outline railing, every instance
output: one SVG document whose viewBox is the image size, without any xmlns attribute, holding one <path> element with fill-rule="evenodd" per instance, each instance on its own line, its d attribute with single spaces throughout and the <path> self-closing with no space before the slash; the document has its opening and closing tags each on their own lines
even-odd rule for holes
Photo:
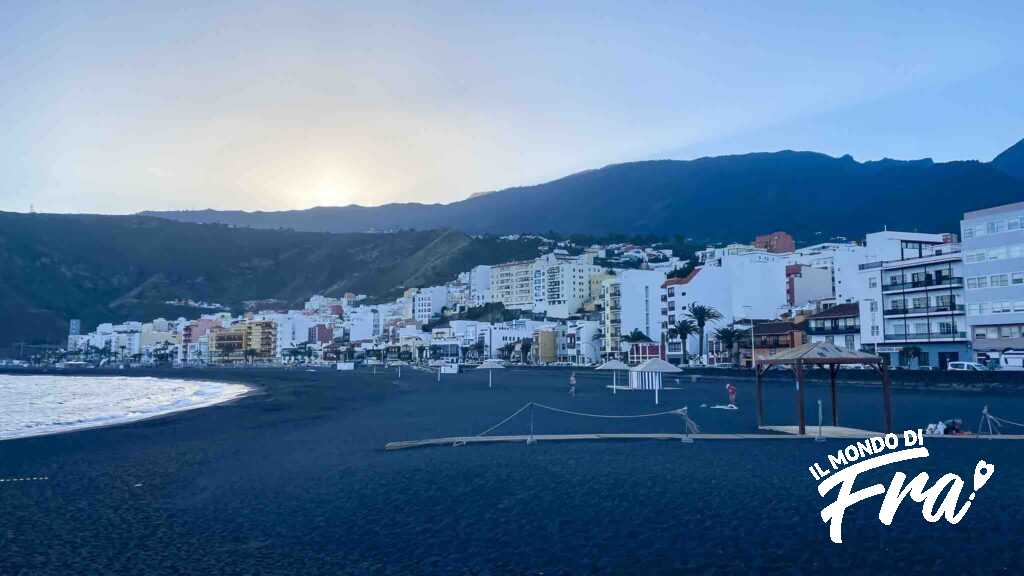
<svg viewBox="0 0 1024 576">
<path fill-rule="evenodd" d="M 884 315 L 901 315 L 925 313 L 944 313 L 963 312 L 966 308 L 961 304 L 956 304 L 952 305 L 935 306 L 923 307 L 898 307 L 884 310 Z"/>
<path fill-rule="evenodd" d="M 949 286 L 954 287 L 963 285 L 963 277 L 945 277 L 938 281 L 932 279 L 916 281 L 896 283 L 882 284 L 882 291 L 903 290 L 917 288 L 939 286 Z"/>
<path fill-rule="evenodd" d="M 811 327 L 809 326 L 805 328 L 805 332 L 809 335 L 831 335 L 854 334 L 860 333 L 860 326 L 832 327 Z"/>
<path fill-rule="evenodd" d="M 916 333 L 894 334 L 885 334 L 885 340 L 890 341 L 930 340 L 966 339 L 966 332 L 949 332 L 947 333 Z"/>
</svg>

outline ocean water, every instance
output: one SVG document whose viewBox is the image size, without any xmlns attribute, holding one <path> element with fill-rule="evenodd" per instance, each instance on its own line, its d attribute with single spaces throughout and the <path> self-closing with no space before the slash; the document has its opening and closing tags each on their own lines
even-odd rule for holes
<svg viewBox="0 0 1024 576">
<path fill-rule="evenodd" d="M 243 385 L 218 382 L 142 377 L 111 377 L 24 375 L 0 375 L 0 440 L 55 433 L 92 427 L 125 423 L 182 410 L 202 407 L 236 398 L 250 390 Z"/>
<path fill-rule="evenodd" d="M 657 408 L 650 393 L 608 391 L 605 375 L 579 374 L 578 396 L 568 397 L 565 372 L 496 370 L 492 390 L 481 371 L 441 378 L 404 369 L 401 381 L 393 374 L 282 371 L 206 372 L 179 375 L 253 385 L 262 391 L 234 402 L 124 425 L 0 442 L 0 477 L 44 475 L 50 480 L 0 484 L 0 574 L 879 574 L 1020 574 L 1024 544 L 1024 466 L 1020 442 L 991 440 L 929 440 L 930 457 L 863 475 L 857 486 L 889 482 L 896 467 L 907 475 L 956 473 L 969 482 L 978 459 L 994 464 L 996 471 L 959 524 L 925 522 L 918 502 L 904 502 L 890 527 L 878 522 L 880 496 L 851 507 L 843 523 L 844 544 L 833 544 L 818 513 L 825 504 L 806 468 L 847 445 L 846 441 L 599 442 L 472 445 L 386 452 L 388 441 L 479 433 L 530 401 L 595 414 L 635 414 L 686 406 L 703 430 L 749 432 L 755 428 L 752 382 L 737 379 L 739 411 L 711 410 L 725 398 L 724 380 L 681 381 L 681 390 L 664 392 Z M 894 400 L 897 428 L 919 428 L 939 418 L 961 417 L 973 427 L 983 405 L 1004 417 L 1024 422 L 1024 401 L 1014 394 L 896 390 Z M 535 411 L 536 433 L 621 431 L 672 432 L 681 428 L 676 416 L 630 421 L 604 421 Z M 839 398 L 841 424 L 878 429 L 881 419 L 881 393 L 876 387 L 842 387 Z M 769 382 L 766 411 L 770 423 L 791 424 L 796 420 L 792 383 Z M 825 388 L 808 388 L 808 420 L 816 421 L 816 400 L 829 398 Z M 526 411 L 495 433 L 524 433 L 530 429 Z"/>
</svg>

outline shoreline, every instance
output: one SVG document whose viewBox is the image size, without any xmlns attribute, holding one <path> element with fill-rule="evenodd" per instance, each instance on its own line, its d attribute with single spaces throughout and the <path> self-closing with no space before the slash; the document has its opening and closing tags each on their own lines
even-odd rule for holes
<svg viewBox="0 0 1024 576">
<path fill-rule="evenodd" d="M 224 389 L 219 395 L 199 402 L 182 405 L 174 405 L 185 400 L 181 397 L 170 404 L 157 405 L 156 411 L 143 413 L 130 413 L 105 419 L 94 420 L 62 426 L 58 429 L 50 429 L 0 436 L 0 442 L 57 435 L 101 428 L 106 428 L 152 420 L 194 410 L 228 404 L 258 393 L 259 387 L 252 384 L 242 383 L 212 378 L 205 379 L 188 377 L 177 377 L 152 375 L 98 374 L 91 375 L 73 374 L 35 373 L 23 374 L 4 372 L 0 372 L 0 376 L 23 376 L 27 377 L 46 376 L 61 378 L 92 378 L 103 379 L 122 378 L 130 380 L 161 380 L 193 384 L 199 386 L 216 386 Z M 242 386 L 242 390 L 234 391 L 226 388 Z"/>
</svg>

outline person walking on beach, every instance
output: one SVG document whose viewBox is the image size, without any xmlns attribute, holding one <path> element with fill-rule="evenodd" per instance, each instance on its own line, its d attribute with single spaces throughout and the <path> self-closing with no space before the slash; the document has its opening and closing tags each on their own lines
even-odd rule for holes
<svg viewBox="0 0 1024 576">
<path fill-rule="evenodd" d="M 576 376 L 575 372 L 572 372 L 569 381 L 569 395 L 575 398 L 576 390 Z"/>
<path fill-rule="evenodd" d="M 729 405 L 735 405 L 736 397 L 736 388 L 732 383 L 728 383 L 726 386 L 727 391 L 729 400 Z"/>
</svg>

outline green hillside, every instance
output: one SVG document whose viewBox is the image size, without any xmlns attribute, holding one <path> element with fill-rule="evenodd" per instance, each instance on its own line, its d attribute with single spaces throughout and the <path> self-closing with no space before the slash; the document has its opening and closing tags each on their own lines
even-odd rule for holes
<svg viewBox="0 0 1024 576">
<path fill-rule="evenodd" d="M 212 301 L 240 309 L 246 300 L 275 299 L 295 304 L 315 293 L 338 295 L 351 291 L 380 298 L 396 296 L 405 288 L 443 282 L 474 266 L 537 255 L 537 242 L 474 238 L 453 230 L 408 231 L 383 234 L 340 234 L 235 228 L 224 225 L 183 223 L 142 216 L 102 216 L 0 213 L 0 327 L 0 345 L 21 341 L 61 342 L 66 335 L 68 318 L 82 318 L 85 330 L 100 322 L 200 315 L 199 309 L 163 304 L 168 300 L 187 299 Z"/>
</svg>

